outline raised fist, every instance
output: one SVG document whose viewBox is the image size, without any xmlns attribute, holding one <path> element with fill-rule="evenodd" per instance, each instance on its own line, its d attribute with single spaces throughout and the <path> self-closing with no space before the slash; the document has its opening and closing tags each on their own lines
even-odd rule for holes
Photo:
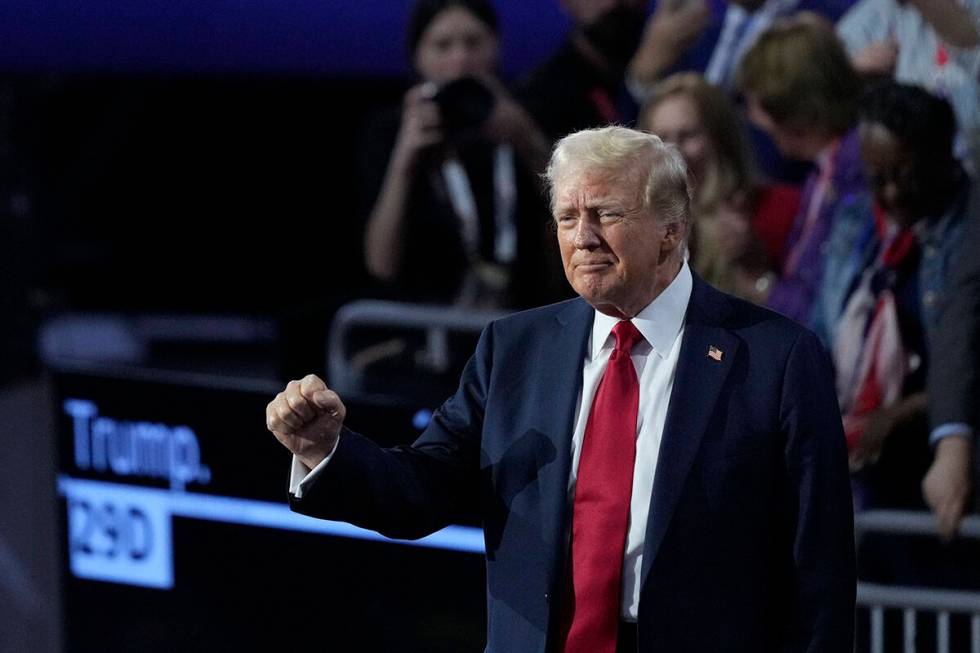
<svg viewBox="0 0 980 653">
<path fill-rule="evenodd" d="M 311 373 L 300 380 L 290 381 L 283 392 L 279 393 L 268 405 L 266 411 L 267 428 L 275 435 L 277 439 L 311 469 L 315 467 L 334 451 L 347 410 L 338 395 L 327 387 L 323 380 Z"/>
</svg>

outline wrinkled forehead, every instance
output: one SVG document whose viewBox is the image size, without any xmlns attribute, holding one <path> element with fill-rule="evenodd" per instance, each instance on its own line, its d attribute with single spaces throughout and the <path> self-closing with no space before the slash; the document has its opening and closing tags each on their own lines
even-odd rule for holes
<svg viewBox="0 0 980 653">
<path fill-rule="evenodd" d="M 635 199 L 643 196 L 646 176 L 642 167 L 635 162 L 618 162 L 613 164 L 606 164 L 570 163 L 555 171 L 551 193 L 551 203 L 553 209 L 560 204 L 574 204 L 585 197 L 616 196 L 622 199 Z"/>
</svg>

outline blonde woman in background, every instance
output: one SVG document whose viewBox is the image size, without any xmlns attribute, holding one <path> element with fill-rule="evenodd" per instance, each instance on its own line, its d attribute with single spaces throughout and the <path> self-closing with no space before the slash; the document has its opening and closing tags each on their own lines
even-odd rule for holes
<svg viewBox="0 0 980 653">
<path fill-rule="evenodd" d="M 761 184 L 756 178 L 744 130 L 726 94 L 696 73 L 677 73 L 657 84 L 640 114 L 638 127 L 656 134 L 678 147 L 688 165 L 694 180 L 695 223 L 689 245 L 691 265 L 705 280 L 719 288 L 755 302 L 764 302 L 774 277 L 782 262 L 784 242 L 799 205 L 799 190 L 789 186 Z"/>
</svg>

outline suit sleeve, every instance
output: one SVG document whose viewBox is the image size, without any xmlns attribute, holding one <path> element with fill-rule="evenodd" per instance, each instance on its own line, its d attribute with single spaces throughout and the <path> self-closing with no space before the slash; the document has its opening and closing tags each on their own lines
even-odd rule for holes
<svg viewBox="0 0 980 653">
<path fill-rule="evenodd" d="M 780 417 L 786 437 L 785 455 L 787 475 L 786 496 L 792 571 L 789 588 L 794 599 L 783 650 L 797 652 L 850 651 L 853 646 L 856 581 L 852 505 L 844 435 L 828 358 L 816 337 L 808 331 L 802 331 L 790 351 L 784 375 Z"/>
<path fill-rule="evenodd" d="M 436 411 L 429 425 L 416 442 L 410 446 L 382 448 L 366 437 L 344 428 L 331 461 L 300 499 L 290 494 L 291 510 L 315 517 L 347 522 L 394 538 L 411 539 L 420 538 L 448 525 L 471 507 L 478 490 L 480 441 L 492 360 L 492 324 L 484 330 L 474 354 L 466 365 L 457 392 Z"/>
<path fill-rule="evenodd" d="M 958 254 L 952 263 L 951 280 L 932 345 L 932 358 L 929 368 L 929 382 L 930 416 L 933 427 L 951 423 L 966 423 L 977 432 L 979 424 L 976 398 L 980 392 L 980 258 L 977 254 L 980 242 L 980 191 L 975 191 L 970 215 L 967 216 L 963 241 Z"/>
</svg>

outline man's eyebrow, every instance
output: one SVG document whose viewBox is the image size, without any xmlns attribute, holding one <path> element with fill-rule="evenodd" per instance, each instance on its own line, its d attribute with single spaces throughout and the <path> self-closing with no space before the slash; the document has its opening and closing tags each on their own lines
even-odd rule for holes
<svg viewBox="0 0 980 653">
<path fill-rule="evenodd" d="M 584 203 L 585 208 L 591 210 L 606 209 L 624 211 L 628 210 L 628 205 L 621 200 L 605 196 L 587 199 Z M 564 203 L 555 203 L 553 211 L 554 214 L 573 212 L 577 212 L 578 202 L 566 202 Z"/>
<path fill-rule="evenodd" d="M 601 197 L 596 197 L 591 199 L 586 202 L 586 208 L 594 209 L 595 208 L 600 208 L 624 210 L 627 208 L 626 204 L 621 200 L 606 196 Z"/>
</svg>

